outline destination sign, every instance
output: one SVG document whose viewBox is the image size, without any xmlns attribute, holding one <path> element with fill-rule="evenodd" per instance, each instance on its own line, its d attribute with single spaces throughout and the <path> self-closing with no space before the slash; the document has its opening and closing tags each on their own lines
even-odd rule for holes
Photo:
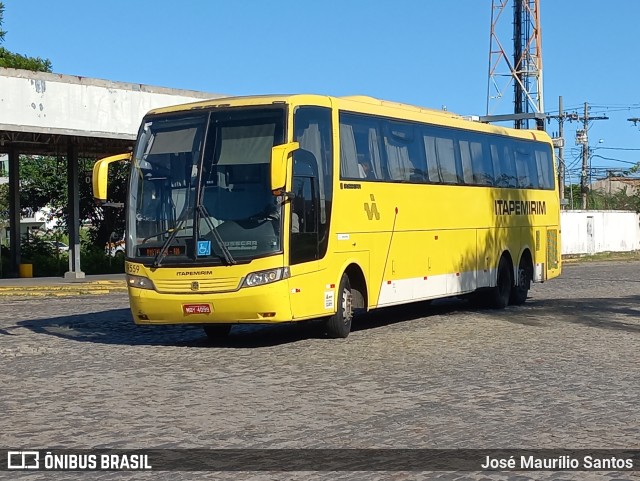
<svg viewBox="0 0 640 481">
<path fill-rule="evenodd" d="M 161 247 L 139 247 L 139 255 L 143 257 L 155 257 L 161 253 Z M 167 256 L 177 256 L 184 255 L 186 251 L 185 246 L 171 246 L 167 248 L 166 253 Z"/>
</svg>

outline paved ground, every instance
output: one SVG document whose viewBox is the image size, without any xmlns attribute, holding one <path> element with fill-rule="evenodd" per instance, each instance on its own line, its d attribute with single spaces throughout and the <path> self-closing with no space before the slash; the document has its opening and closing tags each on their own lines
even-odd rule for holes
<svg viewBox="0 0 640 481">
<path fill-rule="evenodd" d="M 342 448 L 613 448 L 640 449 L 640 262 L 611 262 L 567 265 L 562 278 L 533 288 L 526 306 L 499 311 L 475 311 L 462 300 L 385 310 L 361 318 L 347 341 L 325 339 L 314 326 L 236 328 L 225 345 L 210 345 L 200 329 L 189 327 L 135 327 L 130 319 L 126 295 L 118 291 L 99 296 L 39 297 L 1 297 L 0 302 L 0 412 L 4 413 L 0 428 L 0 446 L 30 448 Z M 640 479 L 640 472 L 632 473 L 286 473 L 161 473 L 120 473 L 33 473 L 18 478 L 30 479 L 350 479 Z"/>
</svg>

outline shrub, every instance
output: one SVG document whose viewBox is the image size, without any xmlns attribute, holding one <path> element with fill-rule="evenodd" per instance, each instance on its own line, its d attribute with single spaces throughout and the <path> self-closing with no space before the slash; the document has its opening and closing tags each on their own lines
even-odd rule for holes
<svg viewBox="0 0 640 481">
<path fill-rule="evenodd" d="M 66 252 L 58 252 L 54 247 L 41 237 L 31 236 L 27 241 L 25 237 L 21 246 L 21 264 L 33 264 L 33 275 L 36 277 L 61 276 L 67 270 L 68 262 L 68 256 Z"/>
<path fill-rule="evenodd" d="M 37 237 L 31 237 L 28 242 L 24 242 L 21 247 L 21 263 L 33 265 L 33 276 L 38 277 L 48 277 L 63 276 L 69 267 L 69 252 L 61 252 L 56 249 L 43 238 Z M 122 256 L 111 257 L 106 255 L 104 249 L 84 242 L 81 244 L 80 259 L 82 271 L 89 275 L 99 274 L 124 273 L 124 260 Z M 2 276 L 8 276 L 9 260 L 8 256 L 3 256 Z"/>
<path fill-rule="evenodd" d="M 121 256 L 111 257 L 106 255 L 104 249 L 93 245 L 83 244 L 81 247 L 81 265 L 82 271 L 89 275 L 94 274 L 124 273 L 124 258 Z"/>
</svg>

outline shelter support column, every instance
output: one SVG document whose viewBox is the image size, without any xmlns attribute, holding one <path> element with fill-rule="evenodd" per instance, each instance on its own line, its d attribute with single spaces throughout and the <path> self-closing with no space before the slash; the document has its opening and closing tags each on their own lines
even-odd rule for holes
<svg viewBox="0 0 640 481">
<path fill-rule="evenodd" d="M 20 222 L 21 218 L 19 176 L 19 154 L 12 145 L 9 151 L 9 213 L 10 217 L 9 221 L 10 231 L 10 270 L 9 275 L 16 278 L 18 274 L 19 265 L 21 261 L 21 251 L 20 244 L 21 240 L 20 231 Z"/>
<path fill-rule="evenodd" d="M 78 174 L 79 170 L 78 161 L 78 153 L 77 146 L 73 139 L 70 139 L 68 146 L 67 159 L 68 210 L 69 248 L 69 270 L 64 275 L 65 279 L 81 279 L 85 278 L 85 273 L 81 271 L 80 260 L 80 232 L 79 185 Z"/>
</svg>

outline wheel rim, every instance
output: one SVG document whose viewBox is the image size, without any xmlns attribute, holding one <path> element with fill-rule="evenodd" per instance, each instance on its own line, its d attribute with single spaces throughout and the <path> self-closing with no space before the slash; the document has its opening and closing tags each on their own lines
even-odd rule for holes
<svg viewBox="0 0 640 481">
<path fill-rule="evenodd" d="M 527 288 L 527 277 L 526 270 L 523 268 L 519 268 L 518 271 L 518 288 L 522 290 L 528 289 Z"/>
<path fill-rule="evenodd" d="M 342 299 L 343 319 L 346 324 L 351 321 L 353 315 L 352 308 L 352 295 L 350 289 L 344 289 L 342 295 Z"/>
</svg>

